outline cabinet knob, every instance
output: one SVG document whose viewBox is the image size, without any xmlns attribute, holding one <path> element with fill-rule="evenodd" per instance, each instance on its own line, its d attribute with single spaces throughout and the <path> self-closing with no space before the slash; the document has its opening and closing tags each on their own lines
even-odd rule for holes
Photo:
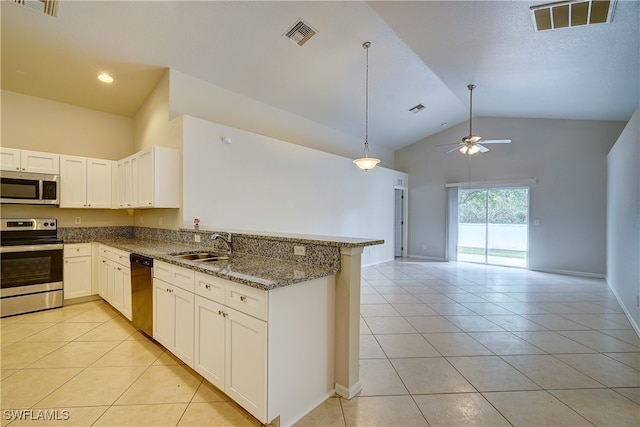
<svg viewBox="0 0 640 427">
<path fill-rule="evenodd" d="M 210 289 L 211 287 L 211 285 L 210 284 L 206 284 L 205 287 L 206 289 Z"/>
<path fill-rule="evenodd" d="M 122 270 L 121 267 L 116 268 L 120 271 Z"/>
<path fill-rule="evenodd" d="M 76 252 L 79 252 L 81 250 L 78 248 L 76 248 Z"/>
<path fill-rule="evenodd" d="M 218 314 L 221 315 L 223 314 L 222 310 L 218 310 Z"/>
<path fill-rule="evenodd" d="M 18 167 L 16 167 L 16 170 L 20 170 L 20 168 Z"/>
<path fill-rule="evenodd" d="M 65 263 L 69 263 L 69 261 L 67 260 L 65 260 Z"/>
<path fill-rule="evenodd" d="M 22 168 L 23 171 L 27 169 L 26 168 Z"/>
<path fill-rule="evenodd" d="M 243 302 L 247 301 L 246 300 L 246 296 L 242 295 L 244 296 L 240 296 L 240 300 Z"/>
</svg>

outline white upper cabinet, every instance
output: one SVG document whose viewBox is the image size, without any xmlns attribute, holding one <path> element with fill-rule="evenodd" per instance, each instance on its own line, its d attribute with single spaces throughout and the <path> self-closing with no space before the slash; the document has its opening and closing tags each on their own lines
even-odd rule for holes
<svg viewBox="0 0 640 427">
<path fill-rule="evenodd" d="M 0 168 L 3 170 L 50 174 L 59 174 L 60 170 L 59 161 L 59 155 L 51 153 L 24 150 L 2 147 L 0 150 Z"/>
<path fill-rule="evenodd" d="M 113 162 L 109 160 L 97 159 L 62 155 L 60 158 L 60 181 L 61 185 L 60 198 L 60 208 L 111 208 L 111 204 L 112 188 L 111 190 L 112 179 L 111 175 L 113 166 Z"/>
<path fill-rule="evenodd" d="M 118 188 L 116 192 L 118 196 L 117 206 L 121 208 L 180 208 L 181 159 L 179 150 L 155 146 L 139 152 L 118 162 L 117 168 L 118 182 Z"/>
</svg>

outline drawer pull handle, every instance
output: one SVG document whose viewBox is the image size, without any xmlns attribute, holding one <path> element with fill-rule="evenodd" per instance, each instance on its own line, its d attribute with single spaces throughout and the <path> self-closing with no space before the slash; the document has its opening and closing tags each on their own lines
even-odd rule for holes
<svg viewBox="0 0 640 427">
<path fill-rule="evenodd" d="M 206 289 L 210 289 L 211 287 L 211 285 L 210 284 L 206 284 L 205 287 Z"/>
<path fill-rule="evenodd" d="M 243 302 L 245 302 L 247 298 L 245 297 L 247 296 L 242 295 L 241 297 L 240 295 L 240 300 Z"/>
</svg>

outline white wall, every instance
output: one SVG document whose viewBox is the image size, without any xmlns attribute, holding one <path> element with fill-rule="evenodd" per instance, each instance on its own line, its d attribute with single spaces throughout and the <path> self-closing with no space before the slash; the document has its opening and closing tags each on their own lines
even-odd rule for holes
<svg viewBox="0 0 640 427">
<path fill-rule="evenodd" d="M 384 239 L 385 245 L 366 247 L 363 256 L 363 265 L 393 259 L 393 239 L 394 187 L 400 178 L 407 185 L 407 174 L 379 167 L 368 172 L 360 171 L 350 159 L 185 115 L 183 121 L 184 130 L 183 143 L 184 172 L 183 189 L 183 226 L 192 227 L 194 217 L 199 216 L 203 228 L 309 234 L 348 237 Z M 231 145 L 221 142 L 222 136 L 231 137 Z"/>
<path fill-rule="evenodd" d="M 607 282 L 616 295 L 623 308 L 634 325 L 636 332 L 640 334 L 640 309 L 637 304 L 636 299 L 640 292 L 640 107 L 632 117 L 607 157 Z"/>
<path fill-rule="evenodd" d="M 529 245 L 529 268 L 534 269 L 605 275 L 606 264 L 606 155 L 624 127 L 625 122 L 533 119 L 492 118 L 474 118 L 474 132 L 488 139 L 511 138 L 514 143 L 507 145 L 492 145 L 489 153 L 469 158 L 456 152 L 445 154 L 449 147 L 437 147 L 438 144 L 455 143 L 468 133 L 468 121 L 396 152 L 396 168 L 408 173 L 411 178 L 409 193 L 409 255 L 437 259 L 445 259 L 446 196 L 445 184 L 459 182 L 537 178 L 538 183 L 530 188 L 530 219 L 540 219 L 540 226 L 530 224 Z"/>
<path fill-rule="evenodd" d="M 175 69 L 170 69 L 170 102 L 169 107 L 171 118 L 184 114 L 242 129 L 258 134 L 347 157 L 355 158 L 361 156 L 363 146 L 354 142 L 364 142 L 364 135 L 349 135 L 335 130 L 321 124 L 277 108 L 185 74 Z M 371 145 L 371 153 L 382 160 L 381 166 L 394 167 L 394 155 L 393 150 Z"/>
</svg>

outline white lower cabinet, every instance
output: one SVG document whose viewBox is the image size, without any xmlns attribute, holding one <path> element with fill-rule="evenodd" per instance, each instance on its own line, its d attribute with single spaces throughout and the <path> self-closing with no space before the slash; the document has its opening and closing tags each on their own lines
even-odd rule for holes
<svg viewBox="0 0 640 427">
<path fill-rule="evenodd" d="M 194 304 L 193 283 L 194 271 L 175 266 L 155 260 L 154 265 L 153 294 L 153 338 L 179 358 L 187 365 L 193 367 L 194 337 Z M 171 271 L 171 283 L 165 281 L 166 275 L 161 272 Z"/>
<path fill-rule="evenodd" d="M 195 333 L 195 346 L 194 369 L 261 421 L 266 423 L 267 371 L 267 322 L 233 309 L 228 305 L 248 304 L 248 311 L 258 311 L 266 320 L 267 292 L 259 290 L 208 275 L 196 273 Z"/>
<path fill-rule="evenodd" d="M 90 242 L 81 244 L 64 244 L 64 299 L 66 300 L 81 297 L 90 296 L 92 293 L 92 255 Z"/>
<path fill-rule="evenodd" d="M 334 277 L 332 276 L 266 291 L 155 260 L 153 294 L 154 338 L 264 424 L 272 423 L 279 418 L 280 425 L 291 425 L 329 397 L 334 393 Z"/>
<path fill-rule="evenodd" d="M 196 296 L 195 309 L 195 346 L 194 369 L 260 420 L 265 420 L 266 414 L 266 322 L 262 321 L 200 296 Z"/>
<path fill-rule="evenodd" d="M 132 320 L 132 304 L 131 273 L 129 261 L 129 253 L 103 245 L 100 245 L 99 252 L 99 295 L 107 302 L 124 315 L 127 319 Z"/>
</svg>

